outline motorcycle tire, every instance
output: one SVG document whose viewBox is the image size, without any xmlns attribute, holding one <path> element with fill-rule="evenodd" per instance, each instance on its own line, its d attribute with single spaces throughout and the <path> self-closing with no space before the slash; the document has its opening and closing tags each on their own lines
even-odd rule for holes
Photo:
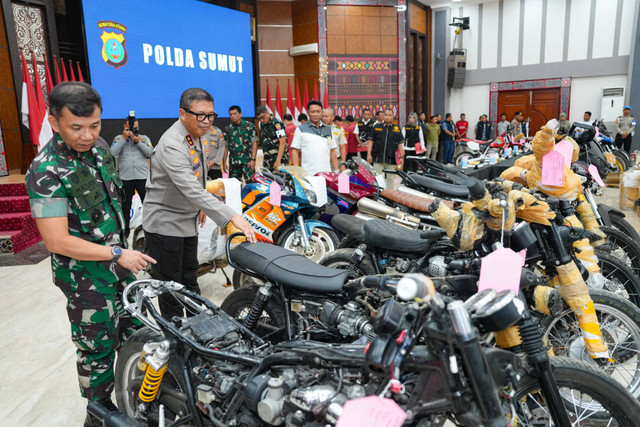
<svg viewBox="0 0 640 427">
<path fill-rule="evenodd" d="M 608 376 L 598 369 L 588 364 L 562 357 L 551 357 L 551 367 L 554 378 L 559 388 L 561 398 L 569 416 L 572 426 L 605 426 L 614 425 L 622 427 L 638 426 L 637 416 L 640 406 L 637 400 Z M 558 425 L 549 419 L 549 412 L 537 378 L 531 375 L 525 375 L 519 381 L 515 394 L 511 400 L 517 408 L 516 414 L 519 425 L 526 426 Z"/>
<path fill-rule="evenodd" d="M 354 265 L 352 258 L 355 249 L 338 249 L 326 255 L 320 262 L 321 265 L 332 268 L 350 270 L 353 272 L 351 279 L 368 275 L 376 275 L 376 270 L 369 256 L 366 255 L 357 268 Z"/>
<path fill-rule="evenodd" d="M 456 155 L 454 159 L 453 160 L 453 164 L 456 166 L 461 166 L 462 156 L 468 156 L 469 158 L 473 158 L 474 156 L 474 154 L 472 152 L 468 151 L 465 150 Z"/>
<path fill-rule="evenodd" d="M 640 279 L 622 260 L 603 253 L 597 253 L 599 261 L 598 265 L 605 280 L 605 290 L 612 292 L 628 300 L 633 304 L 640 307 Z"/>
<path fill-rule="evenodd" d="M 126 341 L 119 351 L 115 366 L 115 394 L 118 410 L 133 419 L 139 402 L 138 393 L 142 384 L 145 374 L 136 367 L 144 345 L 149 342 L 158 342 L 164 339 L 161 334 L 146 327 L 139 330 L 130 337 Z M 165 405 L 165 418 L 178 421 L 180 412 L 185 421 L 191 417 L 187 401 L 180 401 L 179 396 L 187 397 L 184 377 L 176 356 L 172 354 L 170 358 L 160 386 L 160 391 L 154 401 L 149 406 L 149 413 L 155 414 L 156 423 L 160 404 Z M 167 395 L 167 400 L 162 398 Z"/>
<path fill-rule="evenodd" d="M 260 286 L 264 284 L 262 281 L 260 281 L 237 270 L 234 270 L 232 277 L 232 284 L 234 289 L 237 289 L 241 287 L 249 286 L 253 285 Z"/>
<path fill-rule="evenodd" d="M 617 150 L 613 152 L 615 157 L 616 163 L 621 172 L 625 172 L 629 169 L 630 163 L 627 158 L 623 155 Z"/>
<path fill-rule="evenodd" d="M 635 242 L 640 242 L 640 235 L 636 229 L 625 219 L 622 215 L 615 212 L 609 212 L 609 218 L 611 222 L 611 227 L 612 227 L 621 231 Z"/>
<path fill-rule="evenodd" d="M 274 294 L 272 294 L 267 301 L 254 332 L 262 337 L 266 337 L 275 341 L 280 341 L 286 338 L 283 328 L 286 326 L 286 319 L 284 311 L 284 304 L 281 298 Z M 248 314 L 261 287 L 253 284 L 235 289 L 225 299 L 219 307 L 225 312 L 238 321 L 242 323 Z"/>
<path fill-rule="evenodd" d="M 582 361 L 594 366 L 612 376 L 636 398 L 640 395 L 640 309 L 624 299 L 610 292 L 599 290 L 589 289 L 600 325 L 603 340 L 607 345 L 614 363 L 608 362 L 603 365 L 598 365 L 587 353 L 576 316 L 568 306 L 562 313 L 554 317 L 548 316 L 541 319 L 543 334 L 557 356 L 563 356 Z"/>
<path fill-rule="evenodd" d="M 635 241 L 622 231 L 611 227 L 602 226 L 600 228 L 606 236 L 607 243 L 608 243 L 612 250 L 608 255 L 621 260 L 632 269 L 635 274 L 640 276 L 640 240 Z"/>
<path fill-rule="evenodd" d="M 311 237 L 309 236 L 312 251 L 308 254 L 305 253 L 305 249 L 300 242 L 295 242 L 298 238 L 295 228 L 291 227 L 283 233 L 278 241 L 278 245 L 284 248 L 300 254 L 317 263 L 321 260 L 324 255 L 337 249 L 339 245 L 339 240 L 335 232 L 330 229 L 319 227 L 313 228 Z"/>
</svg>

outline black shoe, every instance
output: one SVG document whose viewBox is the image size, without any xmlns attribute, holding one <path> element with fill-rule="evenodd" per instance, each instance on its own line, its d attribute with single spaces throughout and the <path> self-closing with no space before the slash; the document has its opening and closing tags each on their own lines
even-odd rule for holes
<svg viewBox="0 0 640 427">
<path fill-rule="evenodd" d="M 88 412 L 85 419 L 84 427 L 102 427 L 103 423 Z M 108 411 L 111 412 L 118 411 L 116 405 L 112 402 L 111 398 L 107 398 L 97 401 L 98 405 L 99 404 Z"/>
</svg>

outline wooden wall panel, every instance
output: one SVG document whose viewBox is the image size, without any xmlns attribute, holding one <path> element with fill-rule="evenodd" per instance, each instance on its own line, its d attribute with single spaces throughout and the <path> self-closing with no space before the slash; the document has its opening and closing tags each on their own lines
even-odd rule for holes
<svg viewBox="0 0 640 427">
<path fill-rule="evenodd" d="M 14 78 L 7 37 L 5 30 L 4 19 L 2 8 L 0 6 L 0 116 L 2 127 L 2 134 L 5 148 L 8 170 L 21 170 L 23 151 L 23 140 L 20 126 L 19 111 L 13 78 Z"/>
<path fill-rule="evenodd" d="M 358 55 L 372 54 L 373 55 L 386 54 L 397 55 L 397 13 L 395 8 L 391 7 L 363 6 L 327 6 L 327 50 L 329 55 L 353 54 Z"/>
<path fill-rule="evenodd" d="M 316 0 L 296 0 L 292 5 L 293 27 L 293 45 L 300 45 L 314 43 L 318 43 L 318 28 L 317 5 Z M 309 91 L 309 96 L 313 97 L 313 83 L 318 81 L 319 77 L 319 54 L 312 54 L 294 57 L 294 74 L 300 86 L 301 96 L 304 94 L 304 84 L 306 80 Z M 292 80 L 292 90 L 295 90 L 294 83 Z"/>
<path fill-rule="evenodd" d="M 288 50 L 293 44 L 292 32 L 291 27 L 260 27 L 260 34 L 258 40 L 258 50 L 281 50 L 285 49 Z"/>
<path fill-rule="evenodd" d="M 267 1 L 257 1 L 257 7 L 258 11 L 257 22 L 258 25 L 292 25 L 292 17 L 291 2 Z"/>
<path fill-rule="evenodd" d="M 409 4 L 409 12 L 410 28 L 415 31 L 426 34 L 427 16 L 426 10 L 414 4 Z"/>
</svg>

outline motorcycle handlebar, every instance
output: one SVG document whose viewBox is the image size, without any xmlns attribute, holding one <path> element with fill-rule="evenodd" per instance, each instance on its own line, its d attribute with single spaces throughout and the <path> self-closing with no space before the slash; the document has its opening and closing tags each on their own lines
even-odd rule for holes
<svg viewBox="0 0 640 427">
<path fill-rule="evenodd" d="M 363 287 L 371 289 L 380 289 L 384 291 L 388 291 L 392 290 L 387 286 L 391 283 L 389 282 L 397 283 L 397 281 L 393 279 L 393 277 L 389 275 L 384 275 L 380 276 L 364 276 L 360 282 Z"/>
</svg>

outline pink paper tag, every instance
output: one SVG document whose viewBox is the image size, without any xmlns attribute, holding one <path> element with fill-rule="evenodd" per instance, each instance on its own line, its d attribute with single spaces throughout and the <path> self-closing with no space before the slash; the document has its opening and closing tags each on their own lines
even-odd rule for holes
<svg viewBox="0 0 640 427">
<path fill-rule="evenodd" d="M 228 172 L 222 172 L 222 178 L 224 179 L 228 179 L 229 177 L 229 176 Z"/>
<path fill-rule="evenodd" d="M 269 200 L 272 205 L 276 206 L 280 206 L 281 202 L 281 189 L 280 185 L 276 182 L 275 181 L 270 184 L 270 189 Z"/>
<path fill-rule="evenodd" d="M 522 256 L 509 248 L 503 248 L 495 251 L 482 259 L 480 275 L 478 285 L 478 292 L 487 289 L 494 289 L 499 292 L 505 290 L 513 290 L 517 295 L 519 290 L 521 273 L 521 269 L 524 262 Z"/>
<path fill-rule="evenodd" d="M 521 138 L 519 142 L 520 144 L 524 146 L 525 142 L 526 142 L 524 138 Z"/>
<path fill-rule="evenodd" d="M 562 186 L 565 164 L 564 156 L 558 152 L 552 151 L 542 157 L 542 170 L 541 183 L 542 185 L 555 186 L 557 187 Z"/>
<path fill-rule="evenodd" d="M 596 166 L 592 164 L 588 168 L 589 173 L 591 174 L 593 178 L 599 186 L 604 187 L 605 185 L 604 181 L 602 179 Z"/>
<path fill-rule="evenodd" d="M 400 427 L 404 422 L 407 416 L 406 412 L 400 408 L 400 406 L 390 399 L 377 396 L 367 396 L 369 397 L 360 398 L 347 401 L 337 422 L 336 427 Z"/>
<path fill-rule="evenodd" d="M 598 127 L 595 127 L 595 134 L 594 138 L 595 138 L 600 136 L 599 129 Z"/>
<path fill-rule="evenodd" d="M 416 154 L 419 154 L 425 151 L 424 149 L 423 151 L 422 144 L 419 142 L 415 144 L 415 150 Z"/>
<path fill-rule="evenodd" d="M 350 193 L 350 189 L 349 174 L 348 176 L 345 172 L 338 174 L 338 192 L 344 194 L 348 194 Z"/>
<path fill-rule="evenodd" d="M 574 145 L 569 142 L 563 140 L 556 144 L 554 150 L 562 154 L 565 160 L 565 164 L 569 169 L 571 166 L 571 162 L 573 155 Z"/>
<path fill-rule="evenodd" d="M 523 267 L 526 262 L 526 255 L 527 251 L 526 248 L 516 253 L 522 257 L 522 265 Z"/>
</svg>

